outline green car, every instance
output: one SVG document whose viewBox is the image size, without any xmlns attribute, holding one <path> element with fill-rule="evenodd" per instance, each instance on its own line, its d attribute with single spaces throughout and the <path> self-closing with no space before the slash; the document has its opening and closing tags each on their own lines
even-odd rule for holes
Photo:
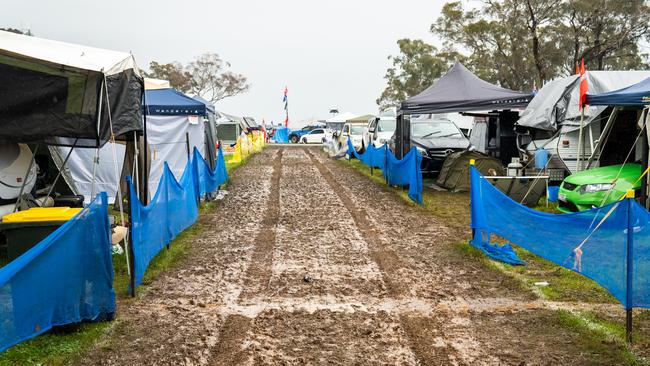
<svg viewBox="0 0 650 366">
<path fill-rule="evenodd" d="M 632 189 L 637 190 L 641 188 L 641 181 L 638 179 L 642 173 L 641 165 L 631 163 L 623 165 L 615 165 L 590 169 L 573 174 L 565 178 L 560 188 L 558 198 L 558 209 L 565 213 L 582 211 L 601 206 L 617 201 L 625 194 L 628 189 Z M 617 176 L 616 185 L 614 182 Z"/>
</svg>

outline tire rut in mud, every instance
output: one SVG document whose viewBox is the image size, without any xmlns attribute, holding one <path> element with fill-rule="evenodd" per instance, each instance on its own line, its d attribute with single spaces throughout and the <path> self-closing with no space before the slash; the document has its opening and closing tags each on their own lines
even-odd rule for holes
<svg viewBox="0 0 650 366">
<path fill-rule="evenodd" d="M 276 232 L 275 228 L 278 223 L 280 202 L 279 186 L 282 175 L 282 158 L 284 149 L 280 149 L 273 160 L 272 166 L 273 170 L 267 208 L 260 228 L 255 239 L 255 247 L 243 281 L 243 289 L 238 299 L 250 298 L 257 294 L 265 292 L 272 274 L 273 248 L 276 238 Z M 223 326 L 220 331 L 219 341 L 212 352 L 213 356 L 210 365 L 231 365 L 241 363 L 245 358 L 241 345 L 244 341 L 254 319 L 240 315 L 232 314 L 227 316 Z"/>
<path fill-rule="evenodd" d="M 404 266 L 397 253 L 381 245 L 380 236 L 370 220 L 367 212 L 356 205 L 333 175 L 331 171 L 313 155 L 312 151 L 306 150 L 309 157 L 325 180 L 336 193 L 345 206 L 368 245 L 370 251 L 369 255 L 377 264 L 391 296 L 397 298 L 403 295 L 405 286 L 399 282 L 397 271 Z M 437 362 L 450 360 L 443 351 L 454 352 L 449 348 L 437 348 L 432 353 L 432 348 L 426 344 L 429 340 L 422 336 L 422 328 L 413 326 L 411 318 L 400 314 L 398 316 L 400 325 L 407 337 L 411 350 L 420 364 L 429 364 L 433 359 Z"/>
<path fill-rule="evenodd" d="M 310 159 L 328 184 L 341 200 L 352 217 L 359 231 L 364 238 L 370 249 L 370 256 L 377 264 L 383 275 L 383 279 L 392 297 L 399 297 L 402 293 L 403 287 L 390 275 L 403 266 L 397 254 L 393 251 L 389 249 L 381 247 L 378 233 L 371 223 L 366 212 L 362 209 L 356 206 L 352 200 L 334 177 L 332 173 L 316 158 L 310 150 L 306 151 Z"/>
</svg>

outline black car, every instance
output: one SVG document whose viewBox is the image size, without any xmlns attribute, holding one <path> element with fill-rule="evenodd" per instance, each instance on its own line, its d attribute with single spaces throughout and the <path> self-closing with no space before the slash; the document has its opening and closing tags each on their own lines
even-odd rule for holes
<svg viewBox="0 0 650 366">
<path fill-rule="evenodd" d="M 438 175 L 447 156 L 455 152 L 467 150 L 471 144 L 467 138 L 454 123 L 446 119 L 422 120 L 413 119 L 410 125 L 410 146 L 417 148 L 423 157 L 421 167 L 423 173 L 434 176 Z M 395 138 L 392 138 L 390 147 L 395 151 Z"/>
</svg>

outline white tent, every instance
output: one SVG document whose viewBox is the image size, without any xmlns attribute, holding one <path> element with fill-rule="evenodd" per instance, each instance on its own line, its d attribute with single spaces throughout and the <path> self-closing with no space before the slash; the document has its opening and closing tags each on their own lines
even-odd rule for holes
<svg viewBox="0 0 650 366">
<path fill-rule="evenodd" d="M 182 115 L 170 116 L 147 115 L 147 137 L 150 149 L 151 159 L 149 178 L 149 186 L 150 198 L 154 196 L 163 171 L 164 164 L 166 161 L 176 179 L 180 179 L 188 161 L 188 154 L 191 154 L 195 146 L 204 157 L 205 155 L 205 132 L 203 120 L 203 116 Z M 189 151 L 187 151 L 189 138 Z"/>
<path fill-rule="evenodd" d="M 136 75 L 140 75 L 139 70 L 132 55 L 128 53 L 91 47 L 35 37 L 22 35 L 10 32 L 0 31 L 0 49 L 7 51 L 11 53 L 39 60 L 45 60 L 57 64 L 69 66 L 79 69 L 105 73 L 105 75 L 111 75 L 132 69 Z"/>
</svg>

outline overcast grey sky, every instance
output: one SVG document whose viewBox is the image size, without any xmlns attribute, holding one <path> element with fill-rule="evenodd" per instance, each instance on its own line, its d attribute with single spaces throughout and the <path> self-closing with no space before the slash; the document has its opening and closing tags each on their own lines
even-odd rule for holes
<svg viewBox="0 0 650 366">
<path fill-rule="evenodd" d="M 180 61 L 184 63 L 204 52 L 215 52 L 233 64 L 233 71 L 246 75 L 253 86 L 248 93 L 224 100 L 216 108 L 229 113 L 276 121 L 283 120 L 282 90 L 286 84 L 289 88 L 291 121 L 327 117 L 331 106 L 356 113 L 371 113 L 377 110 L 375 101 L 384 87 L 383 75 L 389 64 L 388 55 L 397 53 L 396 41 L 400 38 L 419 38 L 434 42 L 428 28 L 438 15 L 445 0 L 336 0 L 320 1 L 298 0 L 273 1 L 257 0 L 222 1 L 194 0 L 114 0 L 107 2 L 84 0 L 33 0 L 17 1 L 1 0 L 0 27 L 30 28 L 36 36 L 104 48 L 133 52 L 140 67 L 146 68 L 151 60 L 162 62 Z"/>
</svg>

